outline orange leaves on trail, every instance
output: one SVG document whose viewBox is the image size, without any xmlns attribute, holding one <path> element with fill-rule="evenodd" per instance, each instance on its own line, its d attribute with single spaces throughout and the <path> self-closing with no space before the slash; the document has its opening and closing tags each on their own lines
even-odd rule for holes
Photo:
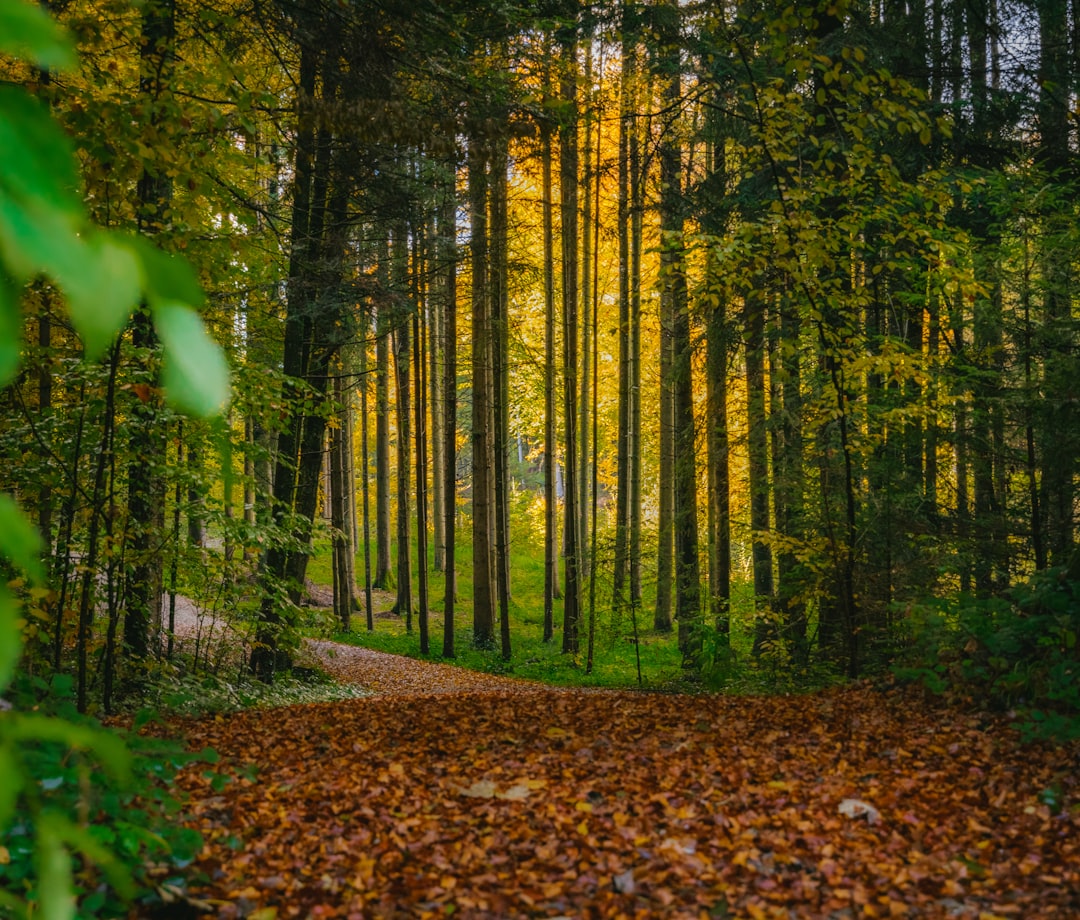
<svg viewBox="0 0 1080 920">
<path fill-rule="evenodd" d="M 530 686 L 523 682 L 443 664 L 425 662 L 359 647 L 348 646 L 328 641 L 310 641 L 306 646 L 318 659 L 320 667 L 339 681 L 360 685 L 378 693 L 391 694 L 457 693 L 473 690 L 506 689 Z"/>
<path fill-rule="evenodd" d="M 192 896 L 215 903 L 220 918 L 342 917 L 353 918 L 494 917 L 653 918 L 1080 917 L 1080 789 L 1075 748 L 1021 748 L 1005 725 L 861 688 L 808 697 L 759 699 L 562 691 L 486 678 L 487 689 L 424 695 L 395 693 L 340 703 L 247 712 L 188 725 L 193 746 L 213 745 L 223 757 L 217 768 L 242 778 L 246 764 L 260 768 L 217 792 L 196 772 L 185 774 L 197 825 L 208 839 L 196 868 L 209 880 L 193 886 Z M 402 661 L 406 676 L 379 675 L 385 686 L 408 685 L 424 666 Z M 443 679 L 432 671 L 428 690 Z"/>
</svg>

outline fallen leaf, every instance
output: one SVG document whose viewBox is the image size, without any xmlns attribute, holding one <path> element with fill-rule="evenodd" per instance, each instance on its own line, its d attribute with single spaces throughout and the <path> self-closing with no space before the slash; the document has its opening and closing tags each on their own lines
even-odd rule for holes
<svg viewBox="0 0 1080 920">
<path fill-rule="evenodd" d="M 880 812 L 873 806 L 863 801 L 855 799 L 844 799 L 840 804 L 838 810 L 840 814 L 846 817 L 851 818 L 865 817 L 870 824 L 877 824 L 881 819 Z"/>
</svg>

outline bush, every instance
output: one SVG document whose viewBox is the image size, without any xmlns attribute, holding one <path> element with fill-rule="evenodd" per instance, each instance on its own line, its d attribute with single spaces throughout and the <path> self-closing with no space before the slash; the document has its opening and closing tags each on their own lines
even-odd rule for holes
<svg viewBox="0 0 1080 920">
<path fill-rule="evenodd" d="M 200 835 L 176 822 L 182 804 L 172 790 L 176 770 L 194 761 L 216 759 L 211 751 L 189 754 L 174 743 L 137 733 L 107 729 L 75 710 L 70 677 L 57 677 L 46 687 L 41 681 L 23 677 L 10 686 L 0 731 L 8 757 L 4 776 L 15 805 L 0 824 L 0 916 L 35 916 L 47 914 L 43 903 L 63 885 L 68 906 L 74 898 L 75 911 L 64 915 L 80 918 L 124 916 L 131 899 L 154 898 L 154 887 L 167 881 L 194 858 L 202 844 Z M 84 857 L 66 869 L 55 858 L 69 850 Z M 147 721 L 142 717 L 135 722 L 137 728 Z"/>
<path fill-rule="evenodd" d="M 1018 726 L 1026 738 L 1080 739 L 1080 653 L 1076 639 L 1080 632 L 1080 565 L 1073 563 L 1068 566 L 1039 573 L 1012 589 L 1006 597 L 982 600 L 966 597 L 925 603 L 911 608 L 908 616 L 909 639 L 907 657 L 894 671 L 899 678 L 919 681 L 935 694 L 952 693 L 986 701 L 997 708 L 1015 710 L 1019 717 Z"/>
</svg>

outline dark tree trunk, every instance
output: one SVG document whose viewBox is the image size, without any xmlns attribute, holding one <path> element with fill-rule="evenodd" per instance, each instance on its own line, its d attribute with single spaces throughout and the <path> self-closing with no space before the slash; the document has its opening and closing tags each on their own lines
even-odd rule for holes
<svg viewBox="0 0 1080 920">
<path fill-rule="evenodd" d="M 576 23 L 567 28 L 562 47 L 560 96 L 565 110 L 559 127 L 561 240 L 562 246 L 564 369 L 564 415 L 565 437 L 564 474 L 565 491 L 564 514 L 565 578 L 563 621 L 563 652 L 574 654 L 578 652 L 581 603 L 581 551 L 578 529 L 577 428 L 578 405 L 577 384 L 579 371 L 578 340 L 579 317 L 578 312 L 579 285 L 578 258 L 578 180 L 579 166 L 577 140 L 578 115 Z"/>
<path fill-rule="evenodd" d="M 163 596 L 163 555 L 160 550 L 165 528 L 164 513 L 165 487 L 163 473 L 166 441 L 155 402 L 136 402 L 131 410 L 129 451 L 132 459 L 128 469 L 128 506 L 132 539 L 125 595 L 124 645 L 131 658 L 142 659 L 150 653 L 151 631 L 160 620 Z M 149 3 L 143 10 L 140 72 L 140 96 L 152 112 L 151 124 L 158 125 L 167 117 L 161 107 L 171 75 L 176 31 L 175 6 L 172 0 Z M 139 231 L 152 236 L 163 230 L 172 196 L 172 182 L 166 175 L 145 170 L 138 181 Z M 133 318 L 132 341 L 145 372 L 158 343 L 148 309 L 140 309 Z"/>
</svg>

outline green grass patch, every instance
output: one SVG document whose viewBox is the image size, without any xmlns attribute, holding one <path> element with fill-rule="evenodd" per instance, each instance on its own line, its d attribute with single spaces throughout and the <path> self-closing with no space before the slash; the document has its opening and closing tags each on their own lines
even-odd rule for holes
<svg viewBox="0 0 1080 920">
<path fill-rule="evenodd" d="M 588 582 L 584 588 L 579 654 L 562 653 L 562 600 L 555 601 L 553 639 L 543 641 L 544 567 L 542 533 L 528 508 L 515 515 L 510 564 L 511 595 L 510 610 L 511 656 L 508 662 L 501 657 L 497 610 L 494 647 L 477 647 L 473 637 L 473 561 L 470 529 L 459 526 L 456 552 L 457 592 L 455 603 L 455 656 L 450 662 L 465 668 L 564 686 L 677 690 L 714 690 L 747 694 L 784 693 L 815 688 L 832 682 L 831 678 L 793 668 L 782 650 L 756 658 L 751 655 L 755 609 L 751 584 L 741 580 L 732 585 L 730 651 L 720 666 L 691 671 L 684 670 L 675 632 L 653 631 L 654 585 L 645 583 L 640 607 L 633 614 L 627 609 L 616 615 L 610 605 L 610 560 L 600 560 L 594 614 L 590 614 Z M 429 655 L 419 654 L 418 581 L 414 543 L 412 583 L 414 610 L 410 621 L 391 613 L 395 592 L 375 592 L 373 632 L 366 629 L 366 614 L 361 610 L 354 616 L 352 631 L 333 634 L 338 641 L 430 661 L 442 661 L 445 575 L 429 570 Z M 307 575 L 316 584 L 332 584 L 331 546 L 328 540 L 317 540 Z M 590 615 L 595 617 L 592 669 L 586 668 Z M 358 553 L 356 569 L 358 580 L 363 581 L 363 555 Z M 357 595 L 362 607 L 365 595 L 361 584 Z"/>
</svg>

